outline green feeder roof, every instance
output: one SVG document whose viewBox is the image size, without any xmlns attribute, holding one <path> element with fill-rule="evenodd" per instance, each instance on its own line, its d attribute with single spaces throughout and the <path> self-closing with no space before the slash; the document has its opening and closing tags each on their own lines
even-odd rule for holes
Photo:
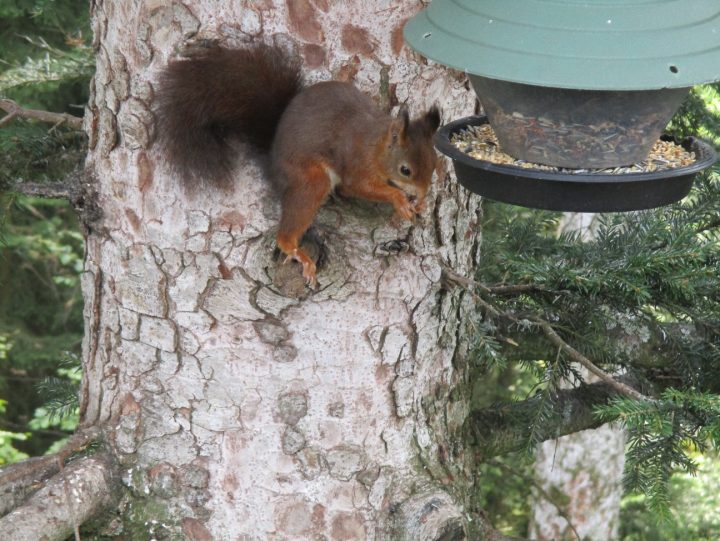
<svg viewBox="0 0 720 541">
<path fill-rule="evenodd" d="M 421 54 L 444 65 L 473 74 L 513 82 L 561 88 L 596 90 L 639 90 L 688 87 L 701 83 L 720 80 L 720 0 L 433 0 L 430 6 L 408 21 L 404 31 L 406 42 Z"/>
</svg>

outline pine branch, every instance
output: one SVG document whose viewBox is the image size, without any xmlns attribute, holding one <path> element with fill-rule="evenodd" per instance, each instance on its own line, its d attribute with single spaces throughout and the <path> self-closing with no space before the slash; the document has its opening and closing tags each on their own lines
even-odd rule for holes
<svg viewBox="0 0 720 541">
<path fill-rule="evenodd" d="M 521 319 L 526 319 L 541 329 L 548 339 L 572 360 L 580 364 L 604 382 L 615 388 L 617 392 L 637 400 L 650 401 L 655 400 L 646 396 L 632 388 L 618 381 L 609 374 L 601 369 L 589 359 L 564 341 L 548 322 L 536 316 L 531 316 L 527 318 L 521 318 L 506 311 L 501 310 L 480 296 L 472 292 L 471 287 L 486 292 L 491 292 L 490 288 L 471 279 L 459 275 L 445 266 L 442 271 L 447 282 L 465 286 L 471 293 L 475 301 L 488 313 L 493 317 L 504 319 L 519 323 Z"/>
<path fill-rule="evenodd" d="M 639 401 L 655 401 L 655 399 L 649 397 L 637 391 L 631 387 L 619 381 L 606 372 L 601 369 L 590 360 L 564 341 L 555 331 L 549 323 L 536 317 L 531 320 L 537 324 L 552 343 L 569 356 L 570 359 L 580 364 L 597 377 L 615 389 L 619 393 Z"/>
<path fill-rule="evenodd" d="M 527 420 L 538 408 L 543 397 L 536 395 L 521 401 L 505 403 L 474 411 L 466 418 L 464 428 L 481 460 L 522 450 L 526 448 L 531 437 L 538 443 L 584 430 L 598 427 L 615 419 L 610 415 L 601 418 L 595 414 L 595 408 L 609 404 L 611 399 L 617 396 L 616 389 L 603 382 L 584 384 L 572 389 L 560 389 L 556 391 L 551 412 L 542 424 L 534 429 Z"/>
<path fill-rule="evenodd" d="M 76 81 L 89 80 L 94 70 L 94 60 L 92 48 L 85 46 L 76 46 L 71 49 L 59 49 L 51 46 L 41 38 L 36 40 L 24 35 L 26 40 L 35 46 L 44 50 L 44 54 L 37 58 L 28 57 L 23 64 L 12 67 L 0 73 L 0 92 L 19 87 L 54 82 Z"/>
<path fill-rule="evenodd" d="M 77 130 L 82 130 L 83 118 L 65 113 L 56 113 L 45 111 L 32 109 L 28 109 L 21 107 L 11 100 L 7 99 L 0 99 L 0 108 L 8 114 L 0 120 L 0 128 L 17 118 L 32 120 L 53 124 L 55 126 L 65 124 Z"/>
<path fill-rule="evenodd" d="M 525 448 L 525 451 L 532 455 L 540 442 L 544 441 L 541 435 L 547 428 L 548 426 L 552 426 L 551 419 L 556 410 L 556 401 L 558 397 L 559 385 L 562 379 L 558 365 L 559 359 L 554 363 L 549 363 L 545 370 L 542 383 L 546 383 L 546 387 L 539 389 L 535 396 L 539 398 L 536 406 L 533 411 L 528 412 L 529 434 Z"/>
<path fill-rule="evenodd" d="M 459 285 L 464 287 L 471 295 L 476 302 L 488 313 L 495 318 L 502 318 L 509 319 L 513 321 L 517 321 L 515 317 L 510 314 L 502 313 L 491 304 L 487 302 L 472 290 L 476 289 L 490 294 L 490 289 L 486 286 L 469 278 L 460 275 L 456 273 L 446 265 L 442 265 L 442 273 L 445 283 L 452 285 Z"/>
<path fill-rule="evenodd" d="M 558 291 L 551 291 L 533 284 L 515 284 L 511 285 L 501 284 L 502 285 L 486 286 L 487 292 L 496 295 L 516 295 L 535 292 L 552 293 L 561 293 Z"/>
<path fill-rule="evenodd" d="M 78 384 L 69 380 L 56 377 L 46 377 L 37 386 L 39 394 L 46 398 L 43 407 L 48 411 L 51 422 L 55 418 L 63 419 L 76 411 L 79 405 L 78 392 Z"/>
<path fill-rule="evenodd" d="M 715 229 L 720 228 L 720 217 L 714 217 L 714 218 L 698 227 L 695 230 L 695 234 L 699 234 Z"/>
</svg>

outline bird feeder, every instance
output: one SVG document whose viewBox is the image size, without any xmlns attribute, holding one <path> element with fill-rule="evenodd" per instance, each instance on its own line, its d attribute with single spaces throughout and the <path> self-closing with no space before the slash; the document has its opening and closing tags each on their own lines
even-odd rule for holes
<svg viewBox="0 0 720 541">
<path fill-rule="evenodd" d="M 593 170 L 622 167 L 644 160 L 693 85 L 720 80 L 720 3 L 716 0 L 634 0 L 433 0 L 430 6 L 408 21 L 404 30 L 407 43 L 427 58 L 467 73 L 502 149 L 517 160 L 556 167 L 558 172 L 534 171 L 529 174 L 509 166 L 492 173 L 493 194 L 483 193 L 488 183 L 488 166 L 480 160 L 465 160 L 459 169 L 457 156 L 453 156 L 459 181 L 471 190 L 496 199 L 532 207 L 586 211 L 632 210 L 668 204 L 687 195 L 700 163 L 707 168 L 716 160 L 713 148 L 699 140 L 684 143 L 695 152 L 699 160 L 686 170 L 662 173 L 594 174 Z M 452 129 L 441 129 L 436 139 L 440 151 L 453 154 L 444 143 L 454 132 L 479 122 L 477 118 L 452 123 Z M 537 202 L 529 192 L 544 194 Z M 590 171 L 579 175 L 566 169 Z M 535 189 L 528 192 L 529 178 Z"/>
</svg>

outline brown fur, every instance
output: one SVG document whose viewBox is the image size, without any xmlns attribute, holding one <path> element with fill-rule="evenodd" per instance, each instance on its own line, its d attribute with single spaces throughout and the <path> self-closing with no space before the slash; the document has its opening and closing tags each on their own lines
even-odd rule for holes
<svg viewBox="0 0 720 541">
<path fill-rule="evenodd" d="M 349 83 L 332 81 L 301 88 L 299 65 L 276 47 L 254 46 L 241 50 L 213 49 L 187 60 L 172 63 L 161 77 L 157 111 L 161 121 L 162 140 L 177 170 L 193 179 L 227 179 L 233 162 L 226 138 L 231 135 L 239 137 L 262 151 L 270 151 L 271 179 L 281 198 L 282 214 L 277 240 L 279 248 L 290 258 L 301 263 L 306 281 L 315 282 L 315 263 L 300 246 L 301 239 L 312 223 L 320 207 L 334 188 L 342 195 L 392 204 L 399 216 L 409 220 L 422 210 L 436 162 L 432 138 L 440 122 L 439 111 L 434 107 L 412 122 L 404 106 L 395 118 L 379 110 L 372 100 Z"/>
<path fill-rule="evenodd" d="M 349 83 L 332 81 L 316 84 L 300 92 L 289 105 L 280 122 L 272 149 L 273 181 L 283 194 L 282 215 L 278 240 L 280 248 L 290 257 L 302 262 L 308 282 L 314 281 L 314 268 L 308 265 L 309 258 L 299 245 L 299 241 L 332 190 L 331 179 L 326 171 L 331 170 L 341 179 L 336 191 L 341 195 L 392 204 L 399 216 L 408 220 L 422 210 L 436 162 L 436 156 L 432 144 L 432 137 L 440 122 L 439 111 L 434 107 L 418 119 L 411 122 L 404 107 L 395 119 L 380 111 L 369 98 Z M 409 177 L 400 173 L 400 166 L 406 166 L 410 171 Z"/>
<path fill-rule="evenodd" d="M 269 151 L 281 115 L 292 99 L 302 88 L 299 60 L 288 58 L 279 48 L 261 45 L 240 49 L 212 48 L 196 53 L 190 58 L 171 62 L 161 75 L 157 92 L 155 110 L 159 124 L 159 141 L 164 147 L 173 166 L 187 183 L 205 182 L 218 183 L 229 183 L 233 163 L 229 137 L 239 138 L 265 154 Z"/>
</svg>

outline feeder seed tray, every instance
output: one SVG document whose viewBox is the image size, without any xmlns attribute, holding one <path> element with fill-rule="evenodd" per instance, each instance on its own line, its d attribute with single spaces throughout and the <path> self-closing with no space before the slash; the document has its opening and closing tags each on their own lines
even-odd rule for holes
<svg viewBox="0 0 720 541">
<path fill-rule="evenodd" d="M 660 139 L 655 141 L 649 153 L 640 160 L 629 165 L 599 168 L 562 168 L 555 166 L 549 166 L 516 158 L 510 155 L 499 141 L 491 125 L 488 123 L 475 126 L 471 126 L 454 134 L 451 140 L 455 147 L 475 159 L 487 161 L 497 164 L 514 165 L 522 168 L 573 174 L 613 174 L 646 173 L 673 169 L 691 165 L 696 162 L 694 153 L 688 151 L 672 140 Z"/>
<path fill-rule="evenodd" d="M 470 191 L 494 200 L 534 208 L 565 211 L 592 212 L 627 211 L 653 208 L 678 201 L 689 193 L 694 176 L 716 162 L 716 153 L 710 145 L 694 137 L 688 138 L 680 143 L 686 151 L 694 153 L 696 159 L 693 164 L 660 171 L 623 173 L 550 171 L 526 168 L 519 165 L 494 163 L 473 158 L 453 145 L 452 140 L 453 136 L 472 126 L 481 126 L 488 122 L 487 117 L 474 116 L 460 119 L 450 123 L 440 129 L 435 136 L 435 144 L 438 149 L 453 160 L 458 181 Z M 672 138 L 663 136 L 666 141 Z"/>
</svg>

